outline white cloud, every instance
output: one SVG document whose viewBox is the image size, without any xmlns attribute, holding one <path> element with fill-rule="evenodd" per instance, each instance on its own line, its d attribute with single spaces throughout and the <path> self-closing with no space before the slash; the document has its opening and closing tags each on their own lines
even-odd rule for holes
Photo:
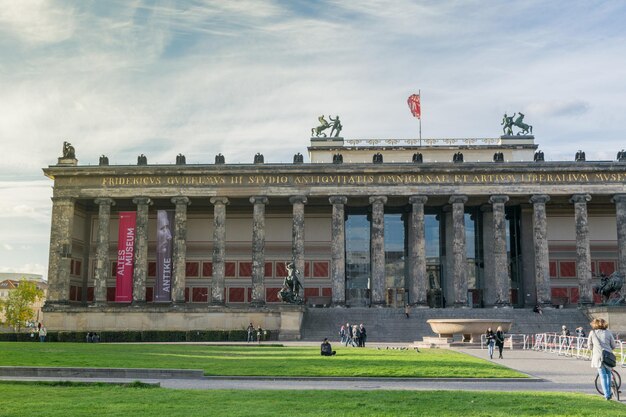
<svg viewBox="0 0 626 417">
<path fill-rule="evenodd" d="M 0 32 L 8 36 L 14 36 L 30 45 L 56 43 L 66 40 L 73 35 L 75 26 L 74 21 L 75 16 L 72 9 L 57 2 L 42 0 L 0 0 Z"/>
</svg>

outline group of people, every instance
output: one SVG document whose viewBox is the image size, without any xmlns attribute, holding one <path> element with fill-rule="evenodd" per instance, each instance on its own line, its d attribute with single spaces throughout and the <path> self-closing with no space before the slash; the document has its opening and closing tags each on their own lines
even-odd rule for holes
<svg viewBox="0 0 626 417">
<path fill-rule="evenodd" d="M 100 337 L 98 333 L 94 332 L 88 332 L 86 338 L 86 342 L 89 343 L 99 343 L 100 341 Z"/>
<path fill-rule="evenodd" d="M 256 335 L 256 340 L 259 344 L 263 338 L 264 334 L 264 332 L 261 326 L 259 325 L 255 330 L 255 328 L 252 323 L 249 323 L 249 325 L 247 328 L 247 342 L 253 342 L 255 341 L 255 337 Z"/>
<path fill-rule="evenodd" d="M 503 354 L 502 356 L 503 350 L 505 337 L 501 326 L 498 326 L 495 333 L 493 332 L 491 327 L 488 328 L 485 334 L 490 359 L 493 359 L 494 345 L 498 347 L 499 354 L 499 358 L 503 360 Z"/>
<path fill-rule="evenodd" d="M 342 325 L 339 331 L 340 342 L 346 346 L 350 345 L 354 347 L 365 347 L 365 343 L 367 339 L 366 329 L 362 323 L 359 325 L 350 325 L 350 323 L 346 323 L 346 326 Z"/>
</svg>

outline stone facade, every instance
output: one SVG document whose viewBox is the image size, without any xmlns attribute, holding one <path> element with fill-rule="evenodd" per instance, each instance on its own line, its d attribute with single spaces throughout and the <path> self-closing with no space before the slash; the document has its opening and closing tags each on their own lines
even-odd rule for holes
<svg viewBox="0 0 626 417">
<path fill-rule="evenodd" d="M 285 273 L 285 262 L 294 262 L 304 283 L 304 299 L 338 307 L 347 305 L 348 279 L 356 267 L 345 255 L 354 248 L 347 246 L 346 219 L 358 211 L 369 223 L 368 285 L 360 291 L 372 306 L 397 306 L 401 296 L 411 306 L 426 306 L 434 274 L 440 282 L 447 307 L 552 305 L 555 299 L 566 298 L 566 304 L 591 304 L 596 300 L 591 288 L 597 273 L 611 269 L 626 270 L 626 198 L 623 192 L 626 181 L 626 164 L 617 162 L 534 162 L 530 159 L 536 147 L 528 137 L 517 143 L 493 142 L 488 150 L 470 144 L 461 150 L 474 156 L 456 164 L 444 158 L 436 162 L 428 155 L 421 164 L 404 161 L 407 148 L 385 147 L 384 164 L 363 163 L 363 152 L 381 152 L 380 147 L 346 146 L 345 142 L 312 140 L 310 164 L 193 165 L 89 166 L 58 164 L 43 170 L 54 181 L 47 309 L 56 318 L 49 327 L 79 329 L 89 306 L 99 324 L 111 323 L 106 315 L 141 317 L 118 323 L 125 328 L 142 328 L 151 316 L 167 323 L 171 314 L 175 328 L 195 325 L 203 313 L 214 323 L 212 314 L 262 314 L 269 327 L 280 325 L 271 317 L 284 306 L 275 298 Z M 174 210 L 172 308 L 154 312 L 151 297 L 154 278 L 155 235 L 154 224 L 156 210 Z M 111 300 L 115 290 L 114 261 L 116 210 L 137 211 L 132 305 L 116 305 Z M 405 266 L 393 269 L 385 236 L 393 231 L 386 224 L 388 213 L 397 213 L 406 231 L 405 254 L 392 261 Z M 615 240 L 595 241 L 590 221 L 614 221 Z M 490 162 L 492 148 L 508 151 L 516 164 Z M 549 235 L 554 221 L 572 225 L 565 240 Z M 343 153 L 343 165 L 324 162 L 334 152 Z M 458 147 L 432 149 L 432 155 L 459 152 Z M 440 248 L 431 247 L 434 232 Z M 288 331 L 296 337 L 291 324 Z"/>
</svg>

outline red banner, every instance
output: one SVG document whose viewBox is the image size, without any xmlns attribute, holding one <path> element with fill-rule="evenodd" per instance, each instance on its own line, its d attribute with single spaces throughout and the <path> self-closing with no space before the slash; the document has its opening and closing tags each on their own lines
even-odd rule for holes
<svg viewBox="0 0 626 417">
<path fill-rule="evenodd" d="M 115 302 L 124 303 L 128 303 L 132 302 L 133 273 L 134 269 L 134 246 L 136 231 L 136 212 L 119 212 L 118 244 L 116 280 L 116 289 Z"/>
<path fill-rule="evenodd" d="M 421 108 L 420 95 L 416 94 L 412 94 L 408 99 L 407 102 L 411 112 L 413 116 L 419 119 L 421 118 Z"/>
</svg>

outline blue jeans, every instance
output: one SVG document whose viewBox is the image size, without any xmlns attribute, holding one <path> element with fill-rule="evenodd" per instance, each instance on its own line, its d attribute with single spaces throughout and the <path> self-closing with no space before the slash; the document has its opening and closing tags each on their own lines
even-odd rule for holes
<svg viewBox="0 0 626 417">
<path fill-rule="evenodd" d="M 611 369 L 601 365 L 598 369 L 598 373 L 600 377 L 605 398 L 610 399 L 612 395 L 611 388 Z"/>
<path fill-rule="evenodd" d="M 488 352 L 491 359 L 493 357 L 494 349 L 494 342 L 492 341 L 491 340 L 488 344 Z"/>
</svg>

